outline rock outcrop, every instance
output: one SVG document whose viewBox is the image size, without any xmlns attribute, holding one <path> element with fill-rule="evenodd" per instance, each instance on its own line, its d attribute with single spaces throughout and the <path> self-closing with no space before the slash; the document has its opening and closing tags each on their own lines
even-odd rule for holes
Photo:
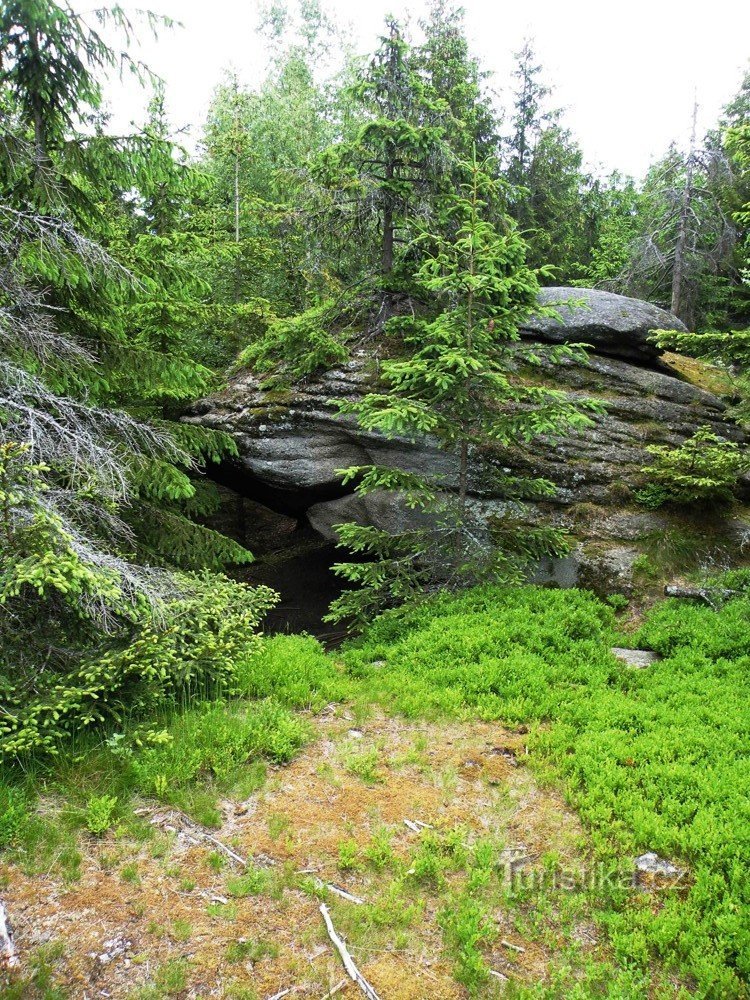
<svg viewBox="0 0 750 1000">
<path fill-rule="evenodd" d="M 540 306 L 553 309 L 559 316 L 534 315 L 526 322 L 521 332 L 524 337 L 553 343 L 580 342 L 589 344 L 594 351 L 642 364 L 651 364 L 664 352 L 648 340 L 651 331 L 658 329 L 686 332 L 684 324 L 672 314 L 647 302 L 595 289 L 568 287 L 548 287 L 541 290 L 538 299 Z"/>
<path fill-rule="evenodd" d="M 606 408 L 591 427 L 558 440 L 537 440 L 531 445 L 497 449 L 493 457 L 498 466 L 522 475 L 546 477 L 557 485 L 557 494 L 548 502 L 529 506 L 528 517 L 566 527 L 580 543 L 572 559 L 540 568 L 541 577 L 596 586 L 600 589 L 623 589 L 645 539 L 657 539 L 673 527 L 669 514 L 648 512 L 634 505 L 633 493 L 642 483 L 641 467 L 648 461 L 648 444 L 678 445 L 704 424 L 725 437 L 737 439 L 742 435 L 727 417 L 722 400 L 661 368 L 645 338 L 650 324 L 673 329 L 682 326 L 673 316 L 648 304 L 602 292 L 577 289 L 545 289 L 543 302 L 585 297 L 592 307 L 588 313 L 580 308 L 560 310 L 563 322 L 541 319 L 530 322 L 524 335 L 548 341 L 588 342 L 594 346 L 587 364 L 572 362 L 542 368 L 540 377 L 575 396 L 599 399 Z M 376 365 L 366 350 L 358 350 L 347 363 L 289 390 L 265 391 L 252 373 L 237 374 L 223 393 L 197 403 L 185 420 L 232 433 L 240 452 L 233 471 L 234 487 L 274 509 L 304 517 L 324 538 L 335 538 L 334 525 L 350 519 L 397 531 L 412 523 L 414 516 L 390 496 L 357 497 L 342 487 L 337 470 L 353 465 L 382 464 L 442 476 L 447 491 L 456 486 L 456 457 L 438 448 L 434 441 L 387 440 L 380 435 L 361 431 L 354 418 L 340 416 L 333 399 L 355 398 L 377 381 Z M 507 512 L 509 503 L 477 477 L 472 503 L 485 515 Z M 745 531 L 743 524 L 734 522 L 726 526 L 735 546 Z"/>
</svg>

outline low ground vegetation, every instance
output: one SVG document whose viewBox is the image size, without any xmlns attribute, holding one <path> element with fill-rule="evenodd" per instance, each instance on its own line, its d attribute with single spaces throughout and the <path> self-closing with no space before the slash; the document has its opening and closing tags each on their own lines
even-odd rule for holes
<svg viewBox="0 0 750 1000">
<path fill-rule="evenodd" d="M 135 950 L 145 962 L 156 942 L 200 941 L 194 928 L 206 920 L 238 930 L 214 975 L 228 996 L 256 996 L 240 974 L 249 962 L 277 977 L 292 974 L 288 937 L 243 932 L 263 922 L 252 899 L 286 910 L 307 898 L 300 934 L 317 949 L 325 943 L 313 904 L 325 897 L 354 954 L 387 996 L 407 996 L 393 985 L 410 977 L 385 965 L 427 949 L 445 996 L 584 997 L 743 997 L 746 993 L 750 949 L 746 754 L 750 737 L 750 712 L 744 692 L 750 649 L 746 626 L 750 604 L 739 577 L 731 582 L 739 595 L 718 609 L 671 600 L 654 607 L 635 634 L 621 635 L 615 609 L 582 591 L 480 588 L 387 614 L 339 653 L 326 653 L 313 637 L 271 637 L 238 664 L 233 698 L 166 709 L 158 719 L 90 732 L 50 762 L 33 756 L 3 775 L 0 832 L 7 897 L 51 879 L 73 897 L 102 882 L 115 882 L 144 901 L 167 872 L 181 899 L 173 927 L 162 904 L 142 902 L 154 927 Z M 24 955 L 22 978 L 0 996 L 76 996 L 70 980 L 75 944 L 55 939 Z M 210 974 L 174 947 L 148 979 L 137 966 L 139 987 L 113 996 L 176 996 Z M 633 886 L 633 860 L 649 850 L 672 862 L 684 873 L 671 884 L 646 891 Z M 651 647 L 662 658 L 646 670 L 629 669 L 610 654 L 612 644 Z M 213 842 L 194 837 L 190 865 L 183 864 L 184 838 L 199 829 L 253 861 L 242 870 Z M 346 886 L 367 901 L 358 907 L 326 891 L 327 882 Z M 509 869 L 507 850 L 525 844 L 530 858 Z M 415 833 L 402 825 L 410 811 L 428 826 Z M 540 833 L 534 811 L 544 801 L 546 832 Z M 569 824 L 567 840 L 552 832 Z"/>
</svg>

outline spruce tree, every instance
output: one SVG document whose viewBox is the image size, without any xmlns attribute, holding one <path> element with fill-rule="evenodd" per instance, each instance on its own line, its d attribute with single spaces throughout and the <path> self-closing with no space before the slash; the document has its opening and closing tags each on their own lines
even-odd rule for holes
<svg viewBox="0 0 750 1000">
<path fill-rule="evenodd" d="M 657 332 L 656 340 L 662 347 L 709 360 L 723 366 L 732 383 L 732 416 L 746 427 L 750 427 L 750 329 L 739 325 L 739 329 L 719 330 L 697 333 Z M 728 127 L 723 141 L 738 174 L 738 183 L 750 193 L 750 120 Z M 745 291 L 745 302 L 750 294 L 750 200 L 733 212 L 733 221 L 743 238 L 738 243 L 739 276 Z M 737 309 L 742 315 L 742 305 Z"/>
<path fill-rule="evenodd" d="M 735 227 L 717 195 L 721 175 L 727 172 L 727 162 L 722 152 L 698 144 L 694 123 L 688 151 L 682 151 L 673 143 L 664 157 L 650 168 L 643 185 L 637 234 L 631 245 L 629 258 L 619 277 L 620 288 L 627 293 L 654 301 L 670 309 L 691 328 L 707 320 L 716 305 L 724 312 L 722 289 L 736 239 Z"/>
<path fill-rule="evenodd" d="M 564 282 L 571 279 L 588 252 L 587 203 L 592 180 L 583 172 L 583 157 L 580 147 L 562 123 L 562 111 L 546 107 L 551 89 L 541 82 L 542 66 L 537 60 L 533 43 L 527 40 L 516 55 L 517 65 L 514 74 L 517 81 L 512 119 L 512 133 L 506 143 L 507 177 L 512 189 L 510 210 L 529 245 L 529 262 L 536 267 L 544 265 L 552 267 L 555 281 Z"/>
<path fill-rule="evenodd" d="M 562 538 L 552 529 L 507 530 L 501 519 L 488 524 L 474 504 L 489 476 L 499 480 L 509 498 L 548 496 L 555 490 L 550 482 L 504 474 L 491 464 L 493 449 L 514 445 L 590 423 L 585 411 L 595 409 L 594 404 L 573 402 L 565 393 L 521 380 L 518 363 L 539 364 L 539 348 L 529 349 L 520 342 L 518 326 L 536 306 L 538 275 L 525 263 L 526 244 L 507 216 L 501 230 L 487 220 L 488 203 L 497 198 L 497 185 L 474 159 L 464 167 L 468 178 L 458 192 L 443 199 L 444 235 L 428 233 L 422 237 L 431 250 L 414 277 L 425 301 L 434 305 L 428 316 L 392 318 L 388 332 L 403 339 L 403 352 L 381 364 L 381 388 L 355 402 L 341 403 L 342 412 L 356 414 L 361 428 L 399 438 L 431 437 L 455 457 L 455 476 L 452 483 L 402 470 L 371 465 L 341 470 L 344 483 L 356 481 L 355 491 L 362 497 L 383 490 L 394 493 L 404 505 L 423 514 L 423 524 L 394 537 L 376 528 L 350 524 L 338 526 L 341 542 L 361 559 L 336 565 L 337 573 L 360 588 L 347 592 L 331 606 L 333 620 L 351 615 L 360 618 L 415 594 L 431 580 L 450 586 L 485 578 L 519 581 L 530 561 L 563 550 Z M 581 349 L 568 346 L 543 352 L 552 361 L 583 356 Z"/>
<path fill-rule="evenodd" d="M 393 293 L 408 284 L 409 270 L 401 267 L 419 218 L 426 214 L 435 179 L 442 174 L 445 160 L 444 130 L 440 119 L 446 108 L 421 75 L 412 49 L 397 21 L 388 19 L 387 32 L 362 79 L 349 89 L 348 95 L 362 123 L 353 138 L 333 144 L 320 155 L 314 167 L 314 177 L 328 195 L 326 222 L 335 226 L 341 242 L 354 239 L 362 246 L 372 239 L 377 255 L 362 265 L 366 281 L 374 279 L 381 292 L 377 324 L 381 328 L 392 311 Z M 361 281 L 362 271 L 347 278 Z"/>
<path fill-rule="evenodd" d="M 0 756 L 53 745 L 63 731 L 103 720 L 107 711 L 138 710 L 174 694 L 186 684 L 228 687 L 233 661 L 248 646 L 261 614 L 273 601 L 269 591 L 244 588 L 216 575 L 184 575 L 175 564 L 203 567 L 250 557 L 242 547 L 193 523 L 188 515 L 197 508 L 196 465 L 232 449 L 230 438 L 178 424 L 176 408 L 214 383 L 214 373 L 199 361 L 189 316 L 202 304 L 203 288 L 184 244 L 182 201 L 191 174 L 175 154 L 158 100 L 144 134 L 121 139 L 107 134 L 97 71 L 119 63 L 119 56 L 68 5 L 42 1 L 5 5 L 0 16 L 0 104 L 6 109 L 0 144 L 0 518 L 4 542 L 0 548 Z M 117 10 L 113 19 L 129 30 Z"/>
<path fill-rule="evenodd" d="M 446 145 L 453 161 L 448 166 L 449 171 L 454 171 L 459 164 L 470 162 L 474 150 L 481 161 L 494 172 L 492 161 L 500 156 L 499 121 L 486 86 L 488 74 L 481 69 L 478 60 L 471 54 L 464 23 L 464 12 L 462 8 L 453 6 L 446 0 L 432 0 L 429 6 L 428 15 L 421 23 L 425 40 L 414 50 L 415 63 L 435 97 Z"/>
<path fill-rule="evenodd" d="M 128 453 L 127 441 L 120 443 L 125 479 L 121 516 L 139 530 L 127 546 L 146 559 L 216 568 L 224 562 L 250 558 L 239 546 L 200 527 L 183 514 L 199 511 L 193 467 L 234 449 L 228 436 L 184 427 L 177 422 L 180 406 L 210 390 L 217 380 L 210 367 L 200 362 L 202 348 L 193 335 L 208 291 L 200 276 L 200 258 L 209 256 L 187 227 L 184 204 L 200 181 L 173 143 L 158 87 L 145 129 L 128 137 L 110 137 L 101 110 L 101 91 L 96 71 L 117 65 L 119 56 L 84 19 L 64 4 L 11 5 L 0 23 L 1 80 L 14 110 L 8 129 L 11 140 L 0 148 L 0 171 L 7 206 L 67 236 L 52 247 L 30 238 L 15 248 L 27 284 L 40 291 L 40 305 L 54 315 L 57 332 L 80 345 L 87 362 L 73 366 L 61 363 L 67 352 L 47 358 L 41 372 L 31 358 L 32 370 L 64 394 L 128 416 L 172 444 L 161 453 Z M 132 26 L 117 9 L 99 14 L 102 21 L 114 20 L 129 38 Z M 90 119 L 97 123 L 93 135 L 83 128 Z M 143 76 L 143 71 L 125 57 L 125 64 Z"/>
</svg>

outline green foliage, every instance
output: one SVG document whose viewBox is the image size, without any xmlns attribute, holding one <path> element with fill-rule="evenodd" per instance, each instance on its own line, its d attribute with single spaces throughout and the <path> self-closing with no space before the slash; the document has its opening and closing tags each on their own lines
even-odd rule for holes
<svg viewBox="0 0 750 1000">
<path fill-rule="evenodd" d="M 518 360 L 539 361 L 519 343 L 518 327 L 536 305 L 537 275 L 525 264 L 525 245 L 509 219 L 502 233 L 487 217 L 488 203 L 496 198 L 498 187 L 474 160 L 464 166 L 470 180 L 443 203 L 448 235 L 425 233 L 421 240 L 428 248 L 414 282 L 432 308 L 424 315 L 391 318 L 387 330 L 399 335 L 403 346 L 400 354 L 381 363 L 382 390 L 339 405 L 342 412 L 355 414 L 363 430 L 410 439 L 431 435 L 445 451 L 457 455 L 454 482 L 444 482 L 444 476 L 425 476 L 373 465 L 340 471 L 344 483 L 356 480 L 355 493 L 364 497 L 381 490 L 395 493 L 406 508 L 418 512 L 406 530 L 395 534 L 356 524 L 337 526 L 341 543 L 361 559 L 336 565 L 335 571 L 360 589 L 346 592 L 332 605 L 329 618 L 365 620 L 375 611 L 415 596 L 429 579 L 449 585 L 485 578 L 519 582 L 527 565 L 540 555 L 560 552 L 565 546 L 558 531 L 530 529 L 519 546 L 500 518 L 490 530 L 472 513 L 470 495 L 478 493 L 476 465 L 484 468 L 486 478 L 501 479 L 487 458 L 492 449 L 590 424 L 584 411 L 598 409 L 591 401 L 573 402 L 561 391 L 532 386 L 517 377 Z M 509 495 L 524 490 L 529 495 L 549 493 L 551 485 L 539 480 L 518 480 L 504 473 L 503 484 Z M 576 346 L 545 352 L 553 361 L 585 355 Z"/>
<path fill-rule="evenodd" d="M 154 711 L 154 707 L 188 690 L 231 691 L 235 684 L 236 661 L 257 645 L 255 631 L 263 614 L 275 602 L 275 594 L 261 587 L 254 591 L 219 576 L 200 580 L 185 578 L 185 595 L 167 605 L 163 616 L 144 613 L 128 640 L 115 641 L 102 648 L 82 651 L 73 663 L 50 663 L 32 688 L 28 676 L 3 670 L 0 676 L 6 710 L 0 722 L 0 755 L 9 756 L 39 749 L 53 751 L 62 735 L 130 711 Z"/>
<path fill-rule="evenodd" d="M 353 692 L 350 683 L 323 650 L 317 640 L 303 635 L 266 637 L 259 647 L 240 659 L 237 665 L 236 683 L 238 692 L 247 697 L 254 698 L 270 697 L 288 707 L 318 712 L 329 703 L 346 699 Z M 291 661 L 295 669 L 288 669 Z"/>
<path fill-rule="evenodd" d="M 268 957 L 275 958 L 278 954 L 278 947 L 273 942 L 262 940 L 243 940 L 230 942 L 226 951 L 226 960 L 231 963 L 244 962 L 257 963 Z"/>
<path fill-rule="evenodd" d="M 120 66 L 145 79 L 149 74 L 66 5 L 49 2 L 5 5 L 0 16 L 0 98 L 4 111 L 0 149 L 0 275 L 0 363 L 3 403 L 0 421 L 0 508 L 5 538 L 0 557 L 0 597 L 4 612 L 0 628 L 0 755 L 53 746 L 63 731 L 124 711 L 132 694 L 135 709 L 171 695 L 185 684 L 210 682 L 212 648 L 218 652 L 216 684 L 221 688 L 232 651 L 208 611 L 214 601 L 245 639 L 269 602 L 267 593 L 254 598 L 220 578 L 178 578 L 164 568 L 215 569 L 251 558 L 240 546 L 193 522 L 200 500 L 192 478 L 196 465 L 234 452 L 228 435 L 178 427 L 179 408 L 216 385 L 216 374 L 202 362 L 203 348 L 195 332 L 209 292 L 200 270 L 209 254 L 205 241 L 186 224 L 186 203 L 200 197 L 205 183 L 171 141 L 162 92 L 157 88 L 143 132 L 123 138 L 109 135 L 100 114 L 102 72 Z M 133 26 L 119 8 L 95 13 L 100 25 L 114 25 L 131 42 Z M 180 614 L 198 637 L 176 636 Z M 162 19 L 145 15 L 152 28 Z"/>
<path fill-rule="evenodd" d="M 583 257 L 578 263 L 583 276 L 575 279 L 575 284 L 608 288 L 616 286 L 618 278 L 626 269 L 631 256 L 633 243 L 637 239 L 641 194 L 632 178 L 624 177 L 615 171 L 605 182 L 593 186 L 588 197 L 588 212 L 592 218 L 593 226 L 587 234 L 587 245 L 583 249 Z"/>
<path fill-rule="evenodd" d="M 414 220 L 429 202 L 444 171 L 445 150 L 443 120 L 448 109 L 443 97 L 435 93 L 420 71 L 419 63 L 397 20 L 389 17 L 386 22 L 387 31 L 368 68 L 348 90 L 347 99 L 355 108 L 360 123 L 354 136 L 340 140 L 322 151 L 313 164 L 313 179 L 318 183 L 327 225 L 337 231 L 341 243 L 355 235 L 366 253 L 364 278 L 371 283 L 374 277 L 387 293 L 410 275 L 401 271 L 404 254 L 400 247 L 410 242 Z M 386 294 L 381 322 L 391 313 Z M 367 240 L 372 240 L 373 252 L 367 250 Z"/>
<path fill-rule="evenodd" d="M 306 163 L 333 140 L 337 131 L 336 94 L 316 83 L 315 73 L 332 29 L 324 20 L 316 23 L 311 7 L 302 5 L 304 42 L 275 39 L 275 51 L 267 75 L 258 89 L 249 92 L 232 73 L 215 90 L 204 131 L 202 164 L 212 184 L 205 204 L 199 206 L 201 228 L 211 232 L 217 253 L 207 264 L 214 302 L 231 305 L 236 317 L 228 326 L 226 339 L 230 349 L 248 343 L 249 324 L 238 311 L 243 303 L 254 302 L 273 319 L 303 310 L 330 288 L 332 282 L 320 257 L 320 240 L 326 238 L 303 211 L 308 201 Z"/>
<path fill-rule="evenodd" d="M 407 859 L 394 846 L 394 831 L 382 827 L 362 849 L 346 841 L 339 850 L 340 864 L 349 871 L 362 865 L 397 876 L 386 896 L 354 913 L 355 926 L 409 926 L 423 906 L 408 886 L 434 894 L 447 951 L 468 991 L 481 995 L 497 927 L 491 917 L 500 908 L 520 921 L 537 915 L 546 934 L 548 912 L 563 909 L 577 926 L 582 905 L 607 935 L 613 963 L 579 970 L 563 964 L 553 972 L 549 989 L 518 987 L 523 998 L 577 995 L 641 997 L 658 961 L 668 982 L 690 980 L 694 994 L 711 1000 L 742 995 L 747 968 L 750 896 L 746 875 L 748 708 L 744 680 L 750 661 L 747 595 L 729 600 L 718 610 L 682 601 L 667 601 L 651 611 L 630 644 L 656 650 L 662 658 L 646 670 L 632 671 L 611 656 L 610 647 L 618 639 L 613 609 L 585 592 L 483 587 L 390 611 L 340 654 L 347 673 L 309 637 L 276 636 L 254 679 L 254 695 L 279 695 L 304 706 L 333 694 L 332 682 L 411 718 L 479 718 L 527 726 L 528 762 L 545 781 L 556 777 L 588 829 L 593 860 L 630 872 L 633 857 L 650 849 L 688 869 L 689 877 L 655 896 L 633 890 L 629 881 L 580 893 L 520 887 L 506 897 L 498 897 L 498 844 L 474 839 L 463 829 L 423 831 Z M 189 788 L 200 782 L 233 783 L 250 753 L 285 759 L 292 725 L 299 735 L 304 727 L 272 702 L 240 703 L 192 708 L 171 718 L 164 730 L 128 735 L 129 754 L 97 744 L 70 764 L 85 804 L 94 795 L 122 795 L 122 786 L 92 789 L 89 775 L 102 772 L 99 754 L 108 754 L 129 789 L 154 794 L 157 775 L 166 776 L 156 793 L 185 809 Z M 264 890 L 265 872 L 252 870 L 231 880 L 230 891 L 238 897 Z M 21 791 L 0 800 L 20 828 L 36 821 Z M 130 866 L 127 877 L 138 878 L 138 866 Z M 604 967 L 613 985 L 603 988 Z"/>
<path fill-rule="evenodd" d="M 138 787 L 145 792 L 172 801 L 177 793 L 194 782 L 198 776 L 210 776 L 225 784 L 249 760 L 264 757 L 277 763 L 287 763 L 307 740 L 307 729 L 300 721 L 272 701 L 264 701 L 233 712 L 218 704 L 181 715 L 170 729 L 171 740 L 167 743 L 143 748 L 133 759 L 132 766 Z"/>
<path fill-rule="evenodd" d="M 447 947 L 456 957 L 456 977 L 469 991 L 470 995 L 476 995 L 477 989 L 489 980 L 489 968 L 482 952 L 497 938 L 497 928 L 490 914 L 482 904 L 467 894 L 461 894 L 456 900 L 452 900 L 439 915 Z"/>
<path fill-rule="evenodd" d="M 380 762 L 380 755 L 376 747 L 361 748 L 355 745 L 348 748 L 343 757 L 344 766 L 349 773 L 355 776 L 366 784 L 371 785 L 378 784 L 384 780 L 379 768 Z"/>
<path fill-rule="evenodd" d="M 478 61 L 470 52 L 464 21 L 466 11 L 442 0 L 432 0 L 428 7 L 428 16 L 419 24 L 424 33 L 424 42 L 415 48 L 414 57 L 415 65 L 425 76 L 433 93 L 439 96 L 442 103 L 438 111 L 438 120 L 443 131 L 445 144 L 450 151 L 450 168 L 454 185 L 464 180 L 460 164 L 470 161 L 475 149 L 480 160 L 485 162 L 498 156 L 499 139 L 497 113 L 492 104 L 492 95 L 486 92 L 484 82 L 490 74 L 481 68 Z"/>
<path fill-rule="evenodd" d="M 57 972 L 60 961 L 65 956 L 65 946 L 63 941 L 51 940 L 36 947 L 29 957 L 30 976 L 15 977 L 6 985 L 0 985 L 0 1000 L 68 1000 L 69 995 L 66 989 L 60 984 Z"/>
<path fill-rule="evenodd" d="M 134 1000 L 159 1000 L 163 998 L 179 995 L 187 988 L 191 963 L 185 958 L 174 958 L 165 962 L 155 970 L 148 985 L 140 988 L 134 993 Z"/>
<path fill-rule="evenodd" d="M 233 898 L 241 898 L 262 893 L 267 889 L 269 881 L 268 871 L 258 867 L 251 867 L 241 875 L 227 880 L 227 891 Z"/>
<path fill-rule="evenodd" d="M 648 850 L 690 866 L 689 881 L 660 895 L 659 908 L 642 907 L 638 895 L 608 901 L 602 916 L 621 962 L 643 967 L 656 955 L 671 970 L 695 977 L 697 994 L 707 997 L 739 996 L 748 970 L 748 880 L 740 862 L 748 832 L 742 801 L 746 794 L 747 706 L 743 677 L 748 665 L 747 599 L 730 600 L 721 611 L 677 601 L 664 603 L 652 612 L 631 644 L 656 650 L 665 658 L 645 671 L 627 670 L 608 651 L 615 638 L 613 612 L 588 594 L 527 588 L 510 592 L 484 588 L 453 597 L 445 596 L 385 615 L 344 654 L 347 666 L 383 703 L 413 718 L 431 714 L 503 720 L 505 724 L 545 723 L 530 734 L 529 745 L 565 782 L 570 800 L 591 831 L 595 848 L 600 857 L 631 857 Z M 468 941 L 482 924 L 478 914 L 467 914 L 464 928 Z"/>
<path fill-rule="evenodd" d="M 349 523 L 336 526 L 340 545 L 361 560 L 333 564 L 333 571 L 354 587 L 332 601 L 326 620 L 335 621 L 350 619 L 359 624 L 369 621 L 386 607 L 395 606 L 416 599 L 421 595 L 429 581 L 429 573 L 424 563 L 431 550 L 431 532 L 414 530 L 395 535 L 386 530 Z"/>
<path fill-rule="evenodd" d="M 641 470 L 651 481 L 638 495 L 639 501 L 650 507 L 657 507 L 666 502 L 684 505 L 699 503 L 727 503 L 733 499 L 740 477 L 750 471 L 750 457 L 740 444 L 720 438 L 707 427 L 703 427 L 676 449 L 665 446 L 651 446 L 647 449 L 654 457 L 654 462 Z"/>
<path fill-rule="evenodd" d="M 591 216 L 595 214 L 596 187 L 583 171 L 583 153 L 568 129 L 563 127 L 561 110 L 547 110 L 547 99 L 552 91 L 541 82 L 542 67 L 538 62 L 533 42 L 527 39 L 520 51 L 515 54 L 516 64 L 513 75 L 517 82 L 513 93 L 512 132 L 505 142 L 505 176 L 511 186 L 508 197 L 510 211 L 529 245 L 528 257 L 531 267 L 554 267 L 547 274 L 555 274 L 562 284 L 570 279 L 580 263 L 589 257 L 591 238 Z"/>
<path fill-rule="evenodd" d="M 27 820 L 28 804 L 25 797 L 19 789 L 13 787 L 0 784 L 0 849 L 5 848 L 14 842 Z"/>
<path fill-rule="evenodd" d="M 250 367 L 260 372 L 276 371 L 280 380 L 298 380 L 310 375 L 320 369 L 330 368 L 347 360 L 348 352 L 345 343 L 345 329 L 339 334 L 331 332 L 331 326 L 339 319 L 332 303 L 325 303 L 288 319 L 281 319 L 271 324 L 263 337 L 243 350 L 237 361 L 237 366 Z"/>
<path fill-rule="evenodd" d="M 71 735 L 56 743 L 54 756 L 27 755 L 23 758 L 28 780 L 12 758 L 0 772 L 0 848 L 13 847 L 42 867 L 56 865 L 72 850 L 70 836 L 57 815 L 36 815 L 33 805 L 41 772 L 49 775 L 49 782 L 72 798 L 75 807 L 71 813 L 72 824 L 103 832 L 115 817 L 127 819 L 129 803 L 134 794 L 153 796 L 175 805 L 208 827 L 221 823 L 216 798 L 229 794 L 250 795 L 264 782 L 264 760 L 285 764 L 309 739 L 309 725 L 290 712 L 290 708 L 315 709 L 352 695 L 353 685 L 313 638 L 303 636 L 277 637 L 260 641 L 252 633 L 238 634 L 229 619 L 224 644 L 216 642 L 205 649 L 209 661 L 216 655 L 227 671 L 222 689 L 215 683 L 207 661 L 205 683 L 178 689 L 179 698 L 153 699 L 143 706 L 145 719 L 133 714 L 129 697 L 126 716 L 86 730 L 75 726 Z M 81 861 L 76 852 L 67 866 L 74 870 Z M 200 699 L 220 695 L 222 700 L 205 702 Z"/>
<path fill-rule="evenodd" d="M 78 608 L 85 616 L 88 603 L 102 602 L 124 613 L 127 605 L 116 572 L 93 566 L 80 555 L 73 535 L 65 529 L 60 518 L 48 510 L 43 500 L 48 487 L 42 477 L 49 470 L 46 465 L 29 461 L 30 445 L 7 441 L 0 444 L 0 520 L 3 530 L 4 544 L 0 554 L 0 603 L 12 612 L 32 599 L 32 595 L 42 599 L 54 596 Z M 26 517 L 17 516 L 20 510 Z"/>
<path fill-rule="evenodd" d="M 86 812 L 86 827 L 93 835 L 100 835 L 110 828 L 113 822 L 118 801 L 117 796 L 104 795 L 92 796 L 87 803 Z"/>
</svg>

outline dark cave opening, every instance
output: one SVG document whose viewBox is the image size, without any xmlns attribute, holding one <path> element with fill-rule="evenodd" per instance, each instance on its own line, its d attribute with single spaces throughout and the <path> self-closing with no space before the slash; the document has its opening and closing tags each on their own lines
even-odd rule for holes
<svg viewBox="0 0 750 1000">
<path fill-rule="evenodd" d="M 207 525 L 234 539 L 251 551 L 255 557 L 255 562 L 227 568 L 228 576 L 250 585 L 266 585 L 280 594 L 279 604 L 266 615 L 261 629 L 268 634 L 308 632 L 328 645 L 336 645 L 347 636 L 345 625 L 335 625 L 322 621 L 330 604 L 344 589 L 343 581 L 333 572 L 332 565 L 343 557 L 335 543 L 319 534 L 308 522 L 305 511 L 314 504 L 345 495 L 348 491 L 333 483 L 330 488 L 292 491 L 270 486 L 236 464 L 222 463 L 203 470 L 219 489 L 220 506 L 217 512 L 205 521 Z"/>
</svg>

